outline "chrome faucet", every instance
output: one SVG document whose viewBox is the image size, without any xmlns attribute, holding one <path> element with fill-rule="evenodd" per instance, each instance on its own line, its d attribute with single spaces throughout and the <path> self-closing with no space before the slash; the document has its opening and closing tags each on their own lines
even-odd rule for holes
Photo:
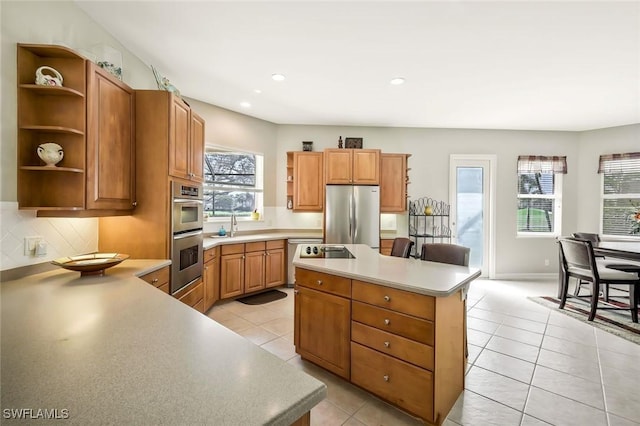
<svg viewBox="0 0 640 426">
<path fill-rule="evenodd" d="M 230 233 L 229 235 L 230 237 L 234 237 L 234 235 L 237 230 L 237 220 L 235 214 L 232 214 L 231 217 Z"/>
</svg>

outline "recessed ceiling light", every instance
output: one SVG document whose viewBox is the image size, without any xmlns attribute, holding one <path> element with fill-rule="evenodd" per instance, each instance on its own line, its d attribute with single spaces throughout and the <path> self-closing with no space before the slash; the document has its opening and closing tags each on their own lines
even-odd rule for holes
<svg viewBox="0 0 640 426">
<path fill-rule="evenodd" d="M 244 101 L 240 103 L 241 106 L 246 108 L 250 108 L 251 107 L 251 103 Z"/>
<path fill-rule="evenodd" d="M 273 80 L 277 81 L 281 81 L 285 80 L 285 76 L 281 74 L 273 74 L 272 77 Z"/>
<path fill-rule="evenodd" d="M 262 92 L 262 90 L 258 89 L 254 89 L 254 93 L 259 94 L 263 93 Z"/>
<path fill-rule="evenodd" d="M 405 81 L 405 79 L 401 77 L 397 77 L 395 78 L 394 78 L 389 82 L 393 85 L 400 85 L 404 83 Z"/>
</svg>

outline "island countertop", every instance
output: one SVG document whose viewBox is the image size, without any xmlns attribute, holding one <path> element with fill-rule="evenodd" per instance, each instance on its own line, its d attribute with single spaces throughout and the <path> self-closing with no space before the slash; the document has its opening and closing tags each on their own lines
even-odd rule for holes
<svg viewBox="0 0 640 426">
<path fill-rule="evenodd" d="M 68 412 L 68 421 L 77 424 L 198 424 L 289 425 L 309 411 L 327 395 L 324 384 L 136 277 L 167 265 L 167 260 L 128 260 L 106 271 L 106 275 L 81 277 L 78 272 L 55 270 L 0 284 L 2 316 L 1 357 L 2 409 L 27 410 L 34 416 L 40 410 L 55 410 L 60 417 Z"/>
<path fill-rule="evenodd" d="M 408 259 L 382 255 L 377 251 L 364 244 L 345 244 L 344 246 L 354 255 L 356 259 L 316 258 L 300 257 L 301 246 L 297 248 L 293 261 L 294 266 L 372 283 L 435 297 L 446 297 L 467 286 L 473 280 L 480 276 L 481 269 L 419 260 L 411 258 Z"/>
</svg>

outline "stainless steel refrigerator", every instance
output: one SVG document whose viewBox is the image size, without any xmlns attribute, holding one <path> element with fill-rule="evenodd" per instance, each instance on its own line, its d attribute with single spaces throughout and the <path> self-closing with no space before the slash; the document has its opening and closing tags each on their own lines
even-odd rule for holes
<svg viewBox="0 0 640 426">
<path fill-rule="evenodd" d="M 357 185 L 327 185 L 325 193 L 325 227 L 324 232 L 326 244 L 365 244 L 373 248 L 379 248 L 380 223 L 380 197 L 379 186 Z"/>
</svg>

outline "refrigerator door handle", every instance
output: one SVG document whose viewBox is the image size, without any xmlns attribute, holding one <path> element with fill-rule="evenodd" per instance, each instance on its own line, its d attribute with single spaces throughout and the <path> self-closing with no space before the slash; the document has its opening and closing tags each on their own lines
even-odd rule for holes
<svg viewBox="0 0 640 426">
<path fill-rule="evenodd" d="M 351 234 L 352 238 L 351 237 L 351 242 L 352 244 L 356 242 L 357 240 L 358 232 L 358 228 L 356 212 L 356 203 L 355 194 L 356 193 L 352 192 L 351 197 L 352 202 L 351 205 L 351 210 L 350 215 L 352 219 L 353 223 L 353 230 Z"/>
</svg>

